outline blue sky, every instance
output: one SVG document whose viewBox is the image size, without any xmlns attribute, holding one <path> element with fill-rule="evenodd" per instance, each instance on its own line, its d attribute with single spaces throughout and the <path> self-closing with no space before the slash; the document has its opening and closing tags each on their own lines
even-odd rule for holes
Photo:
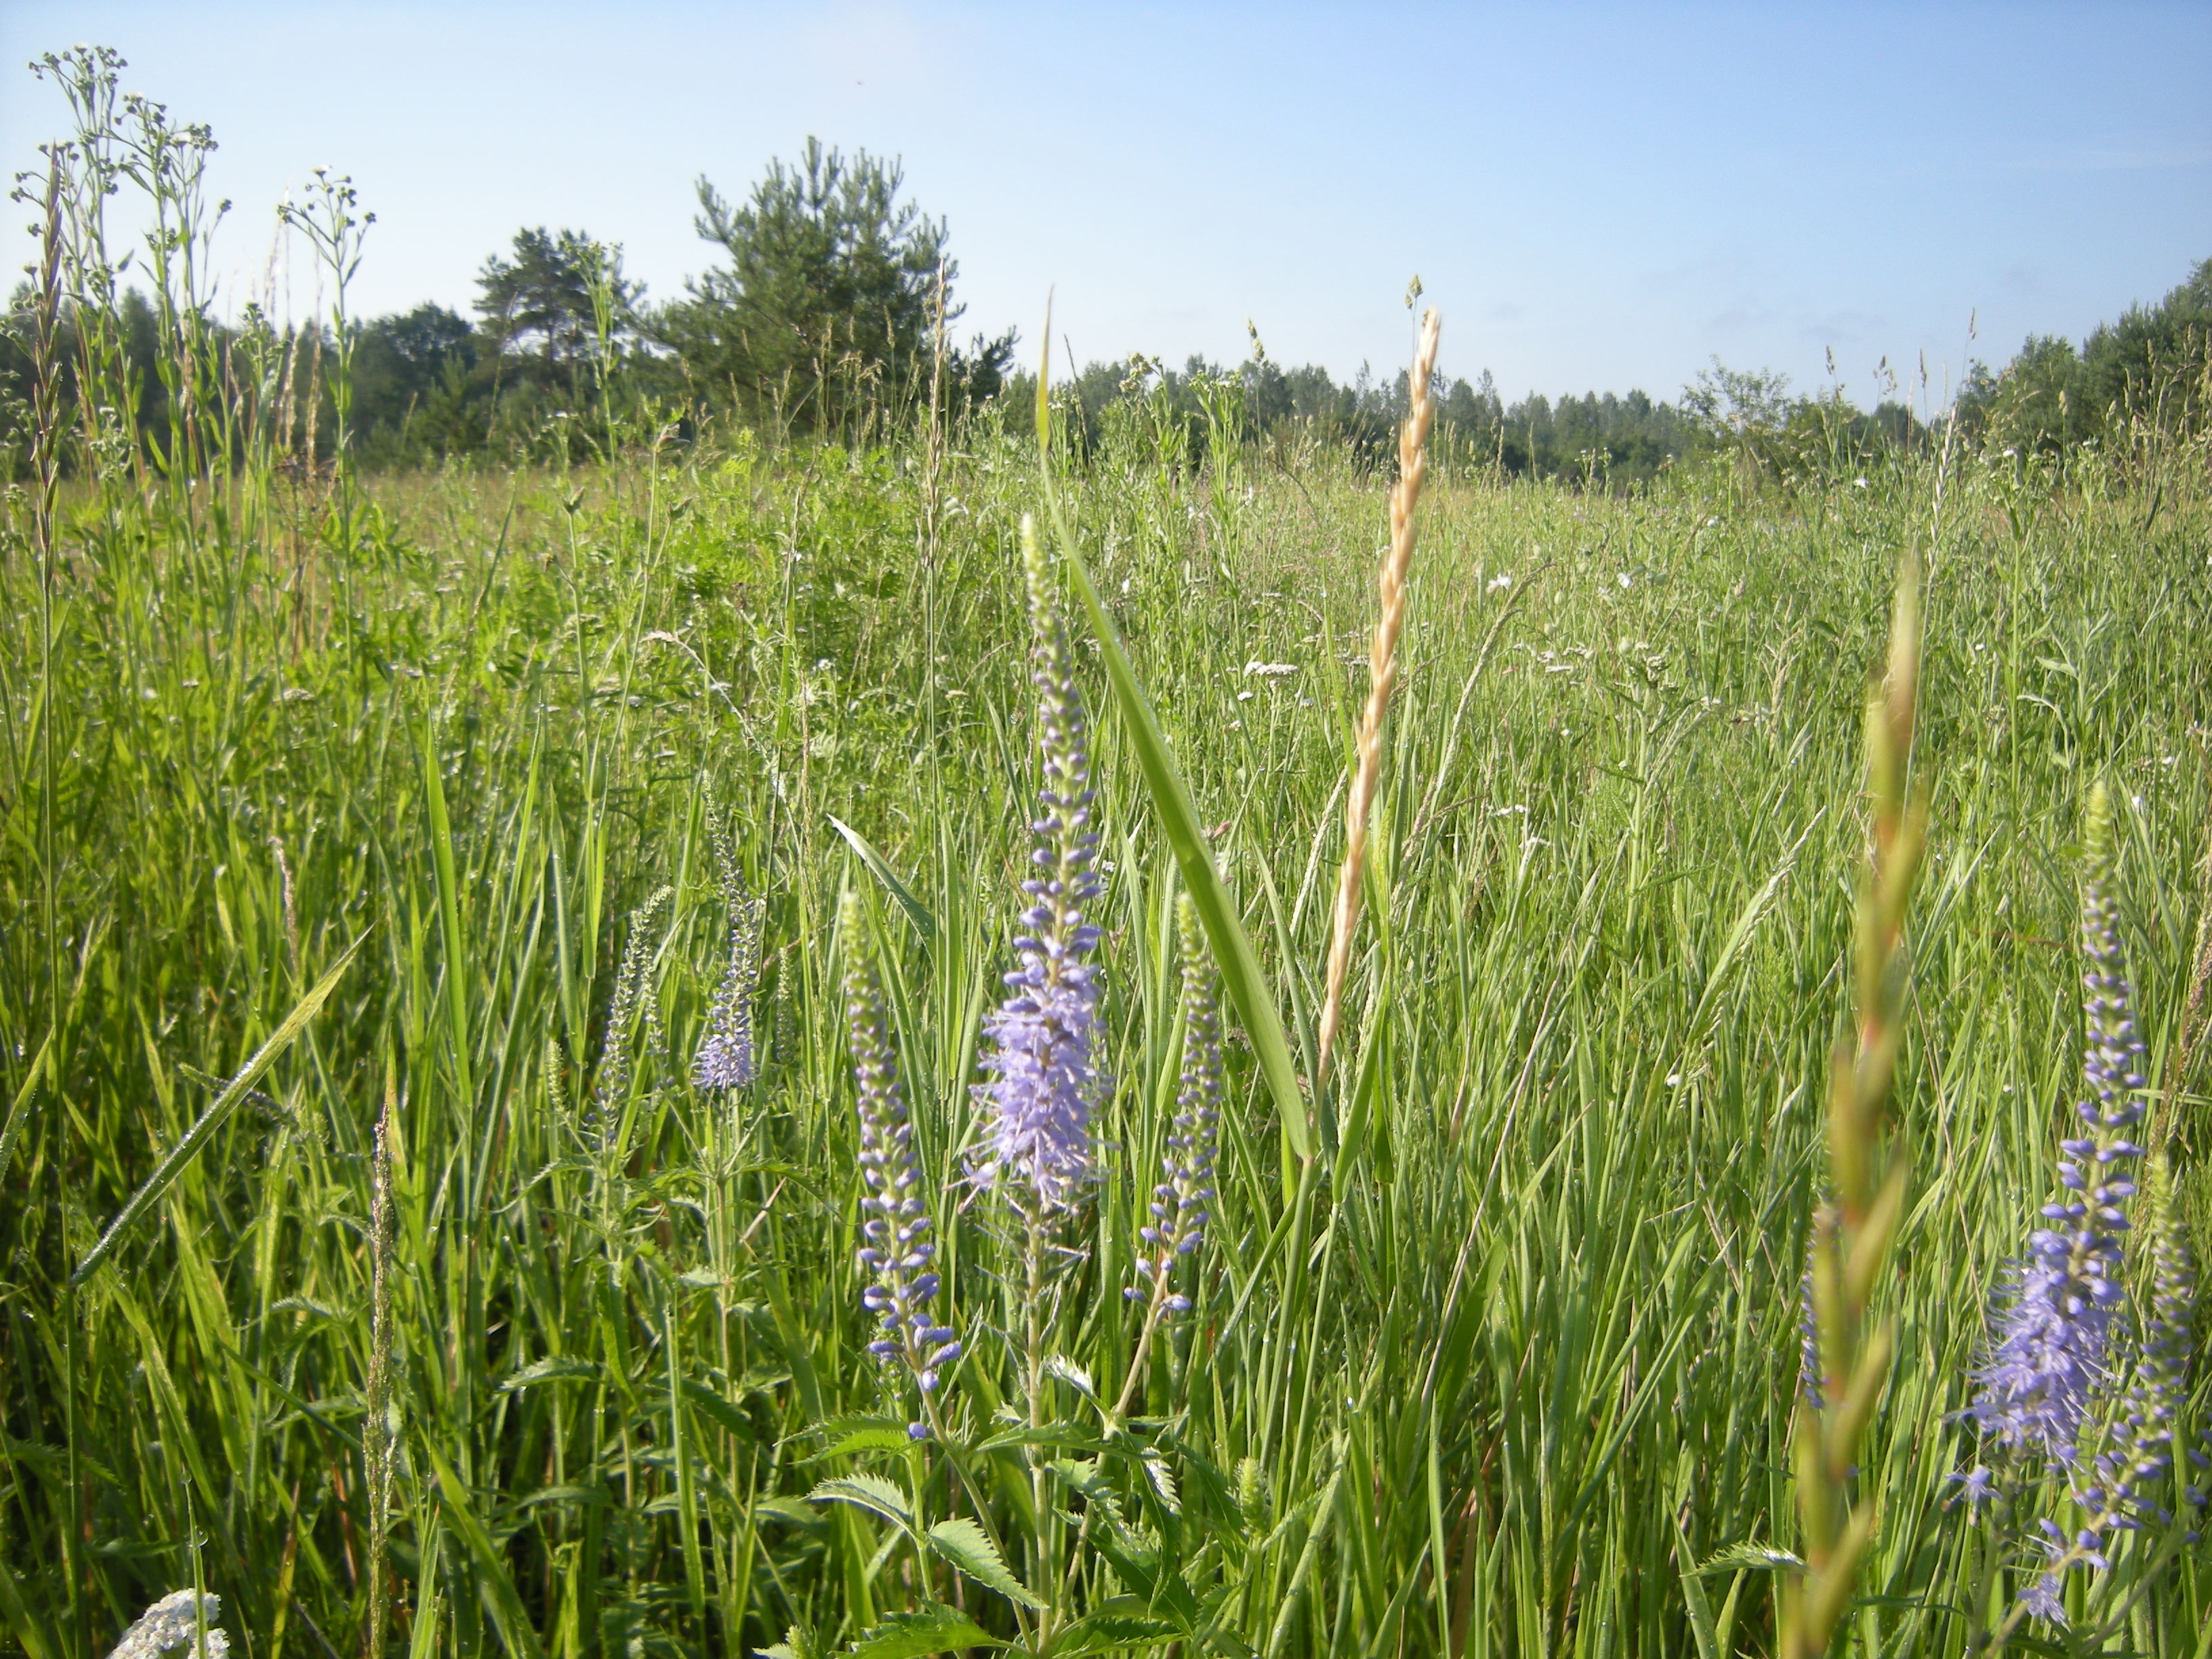
<svg viewBox="0 0 2212 1659">
<path fill-rule="evenodd" d="M 1019 327 L 1030 356 L 1048 290 L 1056 290 L 1054 358 L 1243 356 L 1249 316 L 1278 361 L 1394 372 L 1410 338 L 1401 295 L 1417 270 L 1445 319 L 1444 367 L 1460 375 L 1491 368 L 1506 395 L 1640 386 L 1669 398 L 1711 356 L 1824 384 L 1826 351 L 1862 402 L 1885 355 L 1909 384 L 1924 356 L 1936 401 L 1968 352 L 2002 362 L 2031 331 L 2078 337 L 2135 301 L 2156 299 L 2212 252 L 2212 5 L 1553 4 L 1483 7 L 848 4 L 268 3 L 0 0 L 0 64 L 82 40 L 116 46 L 131 62 L 124 82 L 216 129 L 215 187 L 236 203 L 219 255 L 234 301 L 278 274 L 278 301 L 303 313 L 315 295 L 304 252 L 275 250 L 273 204 L 318 164 L 350 173 L 377 216 L 356 296 L 363 311 L 469 302 L 477 268 L 523 223 L 573 227 L 625 244 L 629 270 L 665 297 L 709 260 L 690 226 L 697 174 L 733 196 L 807 137 L 902 156 L 911 197 L 948 221 L 971 328 Z M 0 153 L 13 173 L 60 124 L 58 97 L 16 68 L 0 73 Z"/>
</svg>

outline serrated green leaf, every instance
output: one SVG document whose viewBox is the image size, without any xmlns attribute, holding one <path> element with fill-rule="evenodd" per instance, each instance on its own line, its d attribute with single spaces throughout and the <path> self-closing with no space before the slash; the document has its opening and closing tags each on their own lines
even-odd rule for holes
<svg viewBox="0 0 2212 1659">
<path fill-rule="evenodd" d="M 604 1375 L 602 1367 L 595 1361 L 568 1357 L 549 1357 L 532 1362 L 500 1382 L 501 1392 L 510 1392 L 546 1382 L 599 1381 Z"/>
<path fill-rule="evenodd" d="M 819 1638 L 809 1626 L 794 1625 L 787 1628 L 783 1640 L 770 1646 L 755 1650 L 759 1659 L 822 1659 L 823 1650 Z"/>
<path fill-rule="evenodd" d="M 997 1546 L 974 1519 L 960 1517 L 939 1522 L 931 1528 L 927 1535 L 931 1550 L 964 1576 L 1021 1605 L 1036 1610 L 1045 1604 L 1024 1586 L 1005 1561 Z"/>
<path fill-rule="evenodd" d="M 1071 1624 L 1053 1643 L 1054 1659 L 1084 1659 L 1084 1656 L 1155 1646 L 1180 1639 L 1188 1633 L 1175 1624 L 1164 1620 L 1127 1613 L 1092 1613 Z"/>
<path fill-rule="evenodd" d="M 1771 1571 L 1778 1568 L 1800 1569 L 1804 1562 L 1792 1553 L 1751 1542 L 1735 1545 L 1717 1553 L 1698 1565 L 1695 1571 L 1699 1577 L 1723 1571 L 1743 1570 Z"/>
<path fill-rule="evenodd" d="M 824 1449 L 811 1455 L 805 1462 L 812 1462 L 866 1451 L 906 1451 L 914 1443 L 906 1430 L 884 1427 L 868 1427 L 850 1431 Z"/>
<path fill-rule="evenodd" d="M 860 1637 L 845 1652 L 848 1659 L 918 1659 L 975 1647 L 1003 1648 L 1008 1644 L 984 1631 L 966 1615 L 950 1607 L 933 1605 L 914 1613 L 892 1614 Z"/>
<path fill-rule="evenodd" d="M 1139 1460 L 1144 1473 L 1163 1507 L 1172 1516 L 1181 1516 L 1180 1498 L 1173 1474 L 1158 1453 L 1148 1449 Z"/>
<path fill-rule="evenodd" d="M 1048 1372 L 1066 1382 L 1088 1398 L 1095 1400 L 1097 1396 L 1096 1385 L 1089 1372 L 1081 1365 L 1062 1355 L 1054 1354 L 1048 1357 L 1045 1367 Z"/>
<path fill-rule="evenodd" d="M 910 1510 L 904 1493 L 893 1482 L 877 1475 L 863 1473 L 823 1481 L 808 1494 L 811 1501 L 817 1503 L 844 1502 L 869 1510 L 910 1531 Z"/>
<path fill-rule="evenodd" d="M 715 1424 L 733 1435 L 744 1438 L 750 1434 L 752 1426 L 732 1402 L 705 1385 L 690 1379 L 683 1381 L 683 1396 L 696 1406 Z"/>
<path fill-rule="evenodd" d="M 1105 1450 L 1108 1443 L 1086 1425 L 1072 1419 L 1061 1419 L 1033 1427 L 1024 1425 L 1007 1428 L 977 1443 L 974 1449 L 981 1452 L 1029 1446 L 1096 1452 Z"/>
</svg>

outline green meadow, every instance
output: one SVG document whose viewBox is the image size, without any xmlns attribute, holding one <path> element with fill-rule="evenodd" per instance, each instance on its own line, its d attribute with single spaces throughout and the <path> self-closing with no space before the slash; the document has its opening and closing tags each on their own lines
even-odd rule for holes
<svg viewBox="0 0 2212 1659">
<path fill-rule="evenodd" d="M 1870 1302 L 1894 1334 L 1850 1481 L 1878 1510 L 1836 1651 L 1962 1656 L 2035 1576 L 1957 1504 L 1993 1305 L 2051 1192 L 2081 1079 L 2082 825 L 2094 782 L 2111 793 L 2119 912 L 2172 1203 L 2211 1237 L 2204 948 L 2212 827 L 2212 510 L 2202 427 L 2115 420 L 2095 441 L 2027 449 L 1939 422 L 1911 440 L 1714 449 L 1633 485 L 1509 472 L 1498 451 L 1438 441 L 1424 494 L 1334 1067 L 1316 1091 L 1317 1030 L 1395 462 L 1332 434 L 1248 438 L 1232 418 L 1087 420 L 1071 389 L 1042 454 L 1018 398 L 920 404 L 843 434 L 659 417 L 599 380 L 581 450 L 368 471 L 269 416 L 283 350 L 246 369 L 186 356 L 160 443 L 54 402 L 28 410 L 0 549 L 0 1625 L 29 1659 L 98 1659 L 157 1596 L 204 1588 L 240 1659 L 1023 1654 L 1764 1656 L 1802 1546 L 1792 1455 L 1808 1228 L 1827 1181 L 1831 1054 L 1851 1030 L 1853 913 L 1868 845 L 1866 718 L 1902 566 L 1923 573 L 1914 785 L 1929 803 L 1928 857 L 1904 932 L 1892 1122 L 1912 1175 Z M 1038 520 L 1088 720 L 1101 898 L 1095 1178 L 1053 1222 L 1042 1297 L 1005 1193 L 975 1181 L 985 1019 L 1012 967 L 1040 772 L 1020 539 Z M 1177 836 L 1217 868 L 1300 1091 L 1286 1103 L 1232 994 L 1211 1221 L 1139 1364 L 1136 1261 L 1185 1061 Z M 912 1381 L 869 1355 L 848 984 L 875 974 L 937 1244 L 935 1314 L 962 1336 L 915 1438 Z M 2203 1656 L 2212 1633 L 2212 1561 L 2149 1527 L 2069 1581 L 2070 1625 L 2021 1625 L 2008 1650 Z M 727 963 L 734 873 L 760 904 L 749 1085 L 699 1090 L 691 1066 Z M 1146 722 L 1073 586 L 1080 558 L 1200 830 L 1146 771 Z"/>
</svg>

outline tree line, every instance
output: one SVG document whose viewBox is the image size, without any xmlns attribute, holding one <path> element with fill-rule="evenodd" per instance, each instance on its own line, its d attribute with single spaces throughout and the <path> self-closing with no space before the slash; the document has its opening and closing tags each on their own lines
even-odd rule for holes
<svg viewBox="0 0 2212 1659">
<path fill-rule="evenodd" d="M 908 200 L 898 162 L 809 140 L 796 161 L 774 161 L 740 202 L 698 179 L 695 228 L 717 259 L 673 298 L 655 303 L 623 273 L 622 248 L 573 228 L 523 228 L 481 265 L 469 314 L 432 302 L 404 313 L 277 329 L 253 306 L 234 326 L 198 317 L 216 397 L 242 354 L 281 395 L 302 453 L 326 458 L 343 432 L 358 466 L 387 471 L 479 455 L 506 462 L 584 458 L 635 434 L 744 425 L 775 441 L 878 442 L 913 427 L 921 410 L 988 415 L 1018 430 L 1033 420 L 1035 379 L 1013 367 L 1015 333 L 961 335 L 947 227 Z M 1690 458 L 1724 452 L 1754 464 L 1820 458 L 1841 464 L 1929 437 L 1910 404 L 1888 397 L 1863 412 L 1835 390 L 1800 397 L 1778 374 L 1732 370 L 1717 360 L 1671 402 L 1637 391 L 1504 400 L 1490 375 L 1438 380 L 1437 442 L 1457 460 L 1509 476 L 1565 477 L 1598 488 L 1646 483 Z M 1334 443 L 1385 465 L 1406 401 L 1405 380 L 1276 364 L 1255 331 L 1246 361 L 1225 366 L 1194 356 L 1177 369 L 1142 356 L 1088 365 L 1056 386 L 1073 442 L 1086 452 L 1141 452 L 1149 462 L 1202 466 L 1212 447 L 1225 443 Z M 1975 362 L 1956 406 L 1966 431 L 2023 450 L 2063 451 L 2130 421 L 2197 422 L 2204 413 L 2212 259 L 2157 304 L 2136 307 L 2077 347 L 2057 337 L 2033 337 L 2001 371 Z M 167 341 L 179 337 L 175 302 L 111 282 L 111 313 L 95 319 L 143 445 L 160 452 L 175 423 Z M 21 471 L 33 403 L 35 309 L 30 286 L 18 288 L 0 337 L 0 474 Z M 80 295 L 56 310 L 47 356 L 65 409 L 94 361 L 75 337 L 92 313 Z"/>
</svg>

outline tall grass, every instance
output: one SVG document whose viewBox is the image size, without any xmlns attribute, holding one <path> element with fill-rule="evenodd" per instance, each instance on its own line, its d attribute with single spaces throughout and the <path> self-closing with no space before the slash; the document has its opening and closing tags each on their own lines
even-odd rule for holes
<svg viewBox="0 0 2212 1659">
<path fill-rule="evenodd" d="M 204 1585 L 244 1655 L 823 1653 L 922 1605 L 949 1602 L 979 1643 L 1027 1631 L 952 1522 L 968 1520 L 1034 1588 L 1082 1555 L 1058 1653 L 1162 1645 L 1243 1654 L 1638 1655 L 1773 1652 L 1776 1558 L 1797 1547 L 1790 1445 L 1828 1060 L 1848 1015 L 1862 711 L 1902 549 L 1925 570 L 1917 756 L 1936 783 L 1893 1094 L 1915 1179 L 1878 1300 L 1895 1350 L 1854 1478 L 1880 1509 L 1842 1632 L 1863 1653 L 1960 1654 L 1960 1530 L 1945 1510 L 1990 1291 L 2050 1186 L 2081 1046 L 2073 837 L 2089 779 L 2112 780 L 2121 911 L 2187 1211 L 2203 1234 L 2204 1051 L 2184 1054 L 2212 804 L 2212 519 L 2202 447 L 2162 451 L 2154 495 L 2116 465 L 2030 490 L 2002 454 L 1923 465 L 1765 491 L 1736 475 L 1626 499 L 1430 471 L 1346 981 L 1346 1040 L 1310 1146 L 1232 1018 L 1213 1212 L 1189 1312 L 1152 1338 L 1125 1297 L 1182 1065 L 1177 861 L 1090 630 L 1076 629 L 1097 789 L 1108 1070 L 1084 1255 L 1062 1276 L 1047 1423 L 1005 1359 L 1007 1242 L 967 1180 L 979 1033 L 1006 967 L 1035 790 L 1018 524 L 1044 497 L 1034 451 L 984 419 L 878 450 L 638 442 L 619 465 L 555 476 L 461 469 L 288 493 L 271 464 L 188 477 L 108 467 L 9 504 L 0 583 L 0 1620 L 32 1659 L 94 1659 L 165 1590 Z M 1057 455 L 1050 489 L 1144 690 L 1279 1009 L 1297 1073 L 1316 1073 L 1346 779 L 1359 741 L 1384 485 L 1329 450 L 1188 470 L 1128 434 L 1083 465 Z M 914 1442 L 866 1352 L 839 910 L 860 904 L 939 1233 L 939 1307 L 969 1341 L 930 1442 Z M 761 896 L 755 1083 L 702 1094 L 689 1078 L 730 953 L 732 891 Z M 2193 1560 L 2135 1608 L 2136 1650 L 2202 1656 L 2212 1579 Z M 1128 1420 L 1097 1397 L 1137 1372 Z"/>
<path fill-rule="evenodd" d="M 946 453 L 932 654 L 910 624 L 919 479 L 896 453 L 643 456 L 634 466 L 561 483 L 464 472 L 370 485 L 372 536 L 342 585 L 337 538 L 227 537 L 189 522 L 164 497 L 66 497 L 57 516 L 53 667 L 42 679 L 27 516 L 12 520 L 5 664 L 6 1098 L 20 1103 L 6 1211 L 4 1613 L 37 1656 L 92 1655 L 155 1595 L 198 1569 L 261 1655 L 352 1650 L 374 1569 L 364 1404 L 374 1356 L 374 1128 L 392 1088 L 390 1386 L 399 1428 L 391 1532 L 397 1638 L 411 1651 L 739 1650 L 798 1624 L 829 1643 L 908 1604 L 921 1587 L 864 1515 L 803 1496 L 852 1459 L 817 1426 L 879 1411 L 861 1352 L 854 1192 L 831 918 L 841 890 L 878 908 L 887 988 L 932 1189 L 957 1202 L 980 1012 L 996 994 L 1030 787 L 1014 526 L 1035 499 L 1032 468 L 982 428 Z M 1214 1583 L 1231 1587 L 1221 1636 L 1258 1650 L 1659 1654 L 1689 1650 L 1693 1608 L 1725 1650 L 1766 1650 L 1771 1618 L 1757 1553 L 1788 1513 L 1796 1316 L 1826 1054 L 1844 1012 L 1863 677 L 1878 658 L 1894 550 L 1928 522 L 1929 476 L 1823 490 L 1801 511 L 1719 497 L 1617 500 L 1432 479 L 1370 851 L 1364 1044 L 1291 1253 L 1299 1167 L 1234 1032 L 1214 1228 L 1217 1276 L 1155 1386 L 1187 1402 L 1168 1430 Z M 1969 462 L 1929 550 L 1922 750 L 1940 777 L 1898 1098 L 1920 1175 L 1899 1234 L 1889 1401 L 1863 1453 L 1883 1499 L 1850 1626 L 1869 1650 L 1946 1652 L 1944 1482 L 1984 1304 L 2049 1178 L 2077 1040 L 2069 845 L 2084 778 L 2119 780 L 2124 915 L 2156 1060 L 2176 1027 L 2201 903 L 2209 600 L 2202 495 L 2167 507 L 2148 533 L 2124 489 L 2036 502 L 2016 533 L 1988 471 Z M 1380 533 L 1380 491 L 1321 462 L 1224 504 L 1202 480 L 1137 467 L 1064 477 L 1058 486 L 1310 1060 L 1345 762 L 1366 678 L 1367 551 Z M 1136 1331 L 1120 1295 L 1174 1085 L 1174 877 L 1126 744 L 1103 698 L 1096 743 L 1107 863 L 1109 1175 L 1073 1352 L 1098 1386 L 1124 1374 Z M 726 920 L 704 830 L 706 792 L 737 808 L 738 855 L 764 897 L 762 1079 L 704 1098 L 684 1080 L 721 967 Z M 69 1271 L 207 1102 L 360 935 L 361 957 L 237 1110 L 73 1294 Z M 628 916 L 652 887 L 678 895 L 643 953 L 669 1059 L 603 1024 Z M 2209 1587 L 2194 1567 L 2146 1606 L 2144 1644 L 2189 1653 Z M 984 1316 L 987 1239 L 945 1228 L 947 1300 Z M 637 1054 L 605 1143 L 580 1133 L 612 1043 Z M 831 830 L 834 815 L 877 850 L 904 902 Z M 981 1419 L 992 1384 L 978 1364 L 958 1383 Z"/>
</svg>

